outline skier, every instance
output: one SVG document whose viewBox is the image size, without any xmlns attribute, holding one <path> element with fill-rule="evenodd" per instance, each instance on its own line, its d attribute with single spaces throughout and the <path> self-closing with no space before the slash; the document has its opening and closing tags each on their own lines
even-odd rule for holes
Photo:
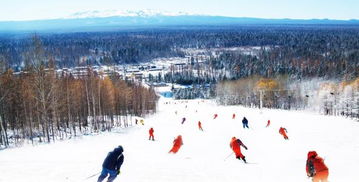
<svg viewBox="0 0 359 182">
<path fill-rule="evenodd" d="M 123 163 L 124 159 L 123 152 L 123 147 L 120 145 L 111 152 L 109 152 L 102 165 L 102 171 L 99 177 L 97 182 L 102 182 L 107 176 L 109 173 L 108 182 L 113 182 L 116 177 L 120 174 L 120 168 Z"/>
<path fill-rule="evenodd" d="M 137 126 L 138 122 L 138 119 L 135 119 L 135 123 Z"/>
<path fill-rule="evenodd" d="M 171 152 L 175 154 L 176 153 L 177 153 L 180 148 L 183 144 L 182 137 L 180 134 L 173 142 L 173 146 L 171 150 L 168 152 L 171 153 Z"/>
<path fill-rule="evenodd" d="M 216 119 L 218 116 L 218 114 L 214 114 L 214 118 L 212 119 Z"/>
<path fill-rule="evenodd" d="M 316 151 L 309 151 L 307 156 L 306 169 L 307 175 L 308 177 L 312 177 L 312 181 L 315 182 L 327 182 L 328 180 L 329 171 L 327 166 L 325 164 L 323 159 L 317 155 Z"/>
<path fill-rule="evenodd" d="M 142 119 L 141 118 L 140 122 L 143 126 L 144 124 L 144 120 Z"/>
<path fill-rule="evenodd" d="M 270 125 L 270 120 L 268 120 L 267 123 L 266 127 L 269 127 Z"/>
<path fill-rule="evenodd" d="M 151 127 L 149 131 L 149 139 L 150 141 L 152 137 L 152 141 L 154 141 L 154 136 L 153 132 L 154 134 L 154 129 Z"/>
<path fill-rule="evenodd" d="M 236 116 L 235 113 L 233 113 L 232 118 L 233 119 L 235 119 Z"/>
<path fill-rule="evenodd" d="M 241 159 L 246 163 L 247 163 L 244 155 L 242 154 L 240 146 L 244 147 L 247 151 L 248 148 L 240 141 L 242 140 L 235 138 L 237 137 L 232 137 L 230 144 L 231 149 L 232 149 L 235 154 L 236 158 L 240 160 Z"/>
<path fill-rule="evenodd" d="M 200 121 L 198 121 L 198 126 L 201 131 L 203 131 L 203 129 Z"/>
<path fill-rule="evenodd" d="M 248 123 L 248 121 L 245 116 L 242 121 L 243 127 L 244 128 L 249 128 Z"/>
<path fill-rule="evenodd" d="M 280 127 L 279 132 L 284 138 L 286 140 L 288 140 L 289 139 L 286 133 L 287 133 L 287 132 L 286 128 L 282 127 Z"/>
<path fill-rule="evenodd" d="M 184 118 L 183 116 L 181 124 L 185 124 L 184 123 L 186 120 L 185 116 Z"/>
</svg>

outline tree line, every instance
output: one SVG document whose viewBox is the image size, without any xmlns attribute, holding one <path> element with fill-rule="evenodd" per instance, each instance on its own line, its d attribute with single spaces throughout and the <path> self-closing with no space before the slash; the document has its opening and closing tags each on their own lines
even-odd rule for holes
<svg viewBox="0 0 359 182">
<path fill-rule="evenodd" d="M 114 74 L 107 76 L 93 70 L 89 67 L 84 75 L 80 76 L 75 76 L 68 72 L 56 72 L 53 59 L 47 57 L 39 39 L 35 38 L 34 43 L 27 53 L 27 60 L 32 63 L 27 65 L 23 72 L 16 74 L 10 69 L 5 69 L 3 66 L 0 73 L 0 146 L 8 147 L 11 144 L 20 145 L 25 141 L 31 141 L 31 143 L 48 142 L 64 139 L 80 135 L 109 130 L 115 127 L 128 127 L 131 121 L 131 116 L 142 116 L 156 112 L 156 104 L 158 97 L 152 88 L 145 88 L 139 83 L 131 82 L 122 80 L 118 75 Z"/>
<path fill-rule="evenodd" d="M 204 49 L 252 46 L 272 46 L 271 52 L 265 51 L 257 58 L 256 62 L 276 64 L 289 64 L 293 66 L 279 66 L 270 70 L 266 73 L 261 69 L 261 74 L 281 73 L 294 71 L 309 75 L 313 72 L 308 65 L 319 65 L 319 71 L 312 75 L 327 76 L 326 68 L 332 69 L 337 67 L 336 73 L 342 71 L 350 71 L 349 77 L 353 72 L 353 67 L 357 66 L 359 39 L 359 26 L 343 25 L 339 26 L 333 25 L 253 25 L 249 26 L 207 27 L 198 28 L 184 27 L 177 29 L 165 28 L 112 32 L 93 32 L 50 34 L 39 34 L 46 53 L 54 58 L 57 67 L 68 67 L 90 65 L 132 64 L 150 61 L 155 58 L 176 56 L 183 57 L 187 54 L 182 48 Z M 25 52 L 32 42 L 28 35 L 6 34 L 0 35 L 0 54 L 13 69 L 19 70 L 24 68 Z M 255 57 L 242 57 L 226 52 L 217 62 L 229 59 L 235 61 L 241 60 L 250 62 Z M 255 65 L 246 65 L 246 68 L 252 68 L 251 72 L 245 70 L 242 63 L 236 65 L 242 69 L 237 73 L 238 77 L 248 76 L 259 69 L 253 70 Z"/>
<path fill-rule="evenodd" d="M 319 79 L 301 80 L 293 80 L 287 75 L 283 75 L 272 78 L 267 78 L 258 75 L 236 80 L 227 80 L 219 82 L 216 87 L 216 99 L 218 103 L 225 105 L 244 105 L 248 107 L 286 109 L 290 110 L 307 109 L 319 112 L 326 115 L 333 115 L 349 117 L 359 119 L 359 78 L 355 79 L 356 80 L 344 81 Z"/>
</svg>

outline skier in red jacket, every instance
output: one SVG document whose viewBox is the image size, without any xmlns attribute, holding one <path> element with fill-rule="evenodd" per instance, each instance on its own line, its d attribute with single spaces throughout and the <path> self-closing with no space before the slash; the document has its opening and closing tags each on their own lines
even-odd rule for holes
<svg viewBox="0 0 359 182">
<path fill-rule="evenodd" d="M 150 141 L 152 137 L 152 141 L 154 141 L 154 136 L 153 132 L 154 134 L 154 129 L 152 128 L 150 128 L 149 133 L 149 139 Z"/>
<path fill-rule="evenodd" d="M 267 123 L 266 127 L 269 127 L 270 125 L 270 120 L 268 120 Z"/>
<path fill-rule="evenodd" d="M 230 144 L 231 149 L 232 149 L 236 156 L 236 158 L 240 160 L 241 159 L 246 163 L 247 163 L 244 155 L 242 154 L 240 146 L 244 147 L 247 151 L 248 148 L 243 144 L 241 140 L 236 138 L 237 137 L 232 137 Z"/>
<path fill-rule="evenodd" d="M 287 132 L 286 128 L 280 127 L 279 132 L 284 138 L 286 140 L 288 140 L 289 139 L 286 133 L 287 133 Z"/>
<path fill-rule="evenodd" d="M 236 115 L 237 114 L 233 113 L 232 118 L 233 119 L 235 119 Z"/>
<path fill-rule="evenodd" d="M 198 126 L 201 131 L 203 131 L 202 125 L 200 121 L 198 121 Z"/>
<path fill-rule="evenodd" d="M 308 177 L 312 177 L 312 181 L 315 182 L 327 182 L 328 180 L 329 171 L 328 168 L 325 164 L 323 159 L 317 155 L 316 151 L 309 151 L 308 153 L 306 165 L 306 169 L 307 175 Z"/>
<path fill-rule="evenodd" d="M 173 142 L 173 146 L 171 150 L 168 152 L 171 153 L 171 152 L 175 154 L 176 153 L 177 153 L 180 148 L 183 144 L 182 136 L 180 134 Z"/>
<path fill-rule="evenodd" d="M 218 114 L 214 114 L 214 118 L 212 119 L 216 119 L 218 116 Z"/>
</svg>

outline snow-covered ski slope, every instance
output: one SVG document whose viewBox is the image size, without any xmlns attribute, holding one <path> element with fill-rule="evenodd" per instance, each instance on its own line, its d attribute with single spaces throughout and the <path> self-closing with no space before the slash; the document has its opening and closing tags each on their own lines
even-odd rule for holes
<svg viewBox="0 0 359 182">
<path fill-rule="evenodd" d="M 145 125 L 137 125 L 115 132 L 79 138 L 47 145 L 19 147 L 0 151 L 0 182 L 48 182 L 67 181 L 71 182 L 96 181 L 98 176 L 87 178 L 100 171 L 103 160 L 109 151 L 118 145 L 123 145 L 125 159 L 120 176 L 114 181 L 123 182 L 267 182 L 296 182 L 311 181 L 306 177 L 305 168 L 306 157 L 309 150 L 315 150 L 323 157 L 330 171 L 329 182 L 355 182 L 359 180 L 359 122 L 339 117 L 331 117 L 296 111 L 289 111 L 245 108 L 237 106 L 217 106 L 214 102 L 206 100 L 177 101 L 161 98 L 158 113 L 145 119 Z M 249 150 L 242 150 L 249 164 L 245 164 L 237 159 L 232 155 L 226 159 L 231 153 L 229 143 L 232 136 L 239 137 Z M 182 135 L 184 144 L 177 154 L 169 154 L 168 152 L 172 146 L 172 140 L 178 135 Z M 285 140 L 278 132 L 280 126 L 285 127 L 288 131 L 289 140 Z M 156 141 L 148 141 L 148 129 L 153 126 Z M 249 121 L 249 129 L 243 129 L 241 121 L 244 115 Z M 198 121 L 202 121 L 203 132 L 198 129 Z M 268 119 L 272 120 L 269 128 L 265 127 Z M 214 113 L 218 113 L 218 119 L 213 119 Z M 187 117 L 185 123 L 181 124 L 183 117 Z M 232 113 L 236 113 L 236 119 L 232 119 Z"/>
</svg>

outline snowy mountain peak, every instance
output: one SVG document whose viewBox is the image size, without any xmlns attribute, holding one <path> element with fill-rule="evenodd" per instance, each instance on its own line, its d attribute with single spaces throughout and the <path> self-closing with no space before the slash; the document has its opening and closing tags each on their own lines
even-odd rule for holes
<svg viewBox="0 0 359 182">
<path fill-rule="evenodd" d="M 184 12 L 173 12 L 154 10 L 150 9 L 147 9 L 143 10 L 139 10 L 135 11 L 131 10 L 124 10 L 126 11 L 120 10 L 109 10 L 97 11 L 99 10 L 90 11 L 78 12 L 70 15 L 66 17 L 63 18 L 65 19 L 69 19 L 88 18 L 92 18 L 111 17 L 115 16 L 130 17 L 143 17 L 162 16 L 179 16 L 194 15 Z"/>
</svg>

